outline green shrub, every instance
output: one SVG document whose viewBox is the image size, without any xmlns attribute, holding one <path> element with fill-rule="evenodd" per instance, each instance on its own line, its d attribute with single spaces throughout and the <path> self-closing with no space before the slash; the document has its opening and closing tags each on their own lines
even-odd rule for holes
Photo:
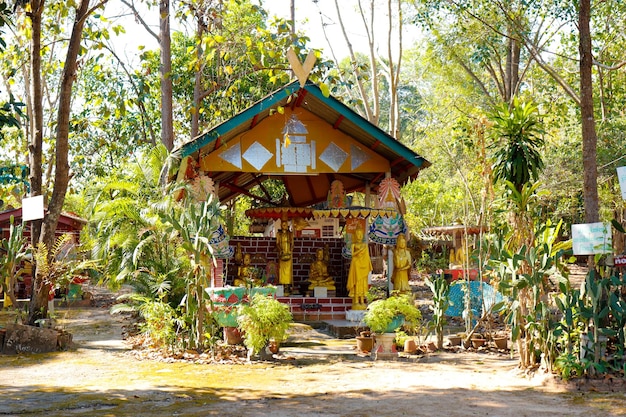
<svg viewBox="0 0 626 417">
<path fill-rule="evenodd" d="M 238 327 L 244 336 L 244 344 L 254 354 L 258 354 L 272 339 L 278 343 L 285 340 L 287 336 L 287 331 L 293 319 L 288 306 L 269 296 L 260 293 L 254 294 L 249 304 L 242 304 L 237 307 L 237 315 Z"/>
<path fill-rule="evenodd" d="M 140 326 L 141 331 L 150 338 L 155 346 L 168 347 L 172 347 L 176 340 L 176 333 L 175 328 L 177 316 L 175 310 L 167 303 L 160 301 L 147 301 L 139 306 L 139 312 L 145 321 Z"/>
<path fill-rule="evenodd" d="M 373 302 L 368 305 L 364 318 L 365 324 L 369 327 L 372 332 L 379 333 L 384 333 L 388 331 L 388 328 L 396 317 L 403 316 L 404 324 L 411 326 L 417 325 L 421 319 L 421 313 L 418 308 L 414 305 L 412 298 L 408 295 L 400 294 L 402 295 L 393 295 L 386 299 L 380 299 Z M 401 323 L 392 332 L 402 325 Z"/>
</svg>

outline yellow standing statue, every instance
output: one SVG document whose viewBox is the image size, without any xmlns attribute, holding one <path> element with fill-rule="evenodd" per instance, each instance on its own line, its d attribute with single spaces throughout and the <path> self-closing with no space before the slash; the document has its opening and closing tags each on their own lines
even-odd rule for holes
<svg viewBox="0 0 626 417">
<path fill-rule="evenodd" d="M 409 280 L 412 262 L 411 255 L 407 245 L 405 234 L 400 234 L 397 239 L 396 246 L 393 252 L 393 270 L 392 279 L 394 290 L 401 292 L 411 292 L 411 288 L 409 284 Z"/>
<path fill-rule="evenodd" d="M 351 247 L 352 258 L 349 270 L 347 285 L 349 295 L 352 299 L 352 310 L 364 310 L 366 307 L 366 297 L 369 284 L 368 280 L 369 274 L 372 270 L 372 265 L 369 253 L 368 244 L 363 241 L 363 230 L 357 229 L 355 233 L 355 240 Z"/>
<path fill-rule="evenodd" d="M 279 263 L 279 273 L 278 277 L 280 286 L 284 284 L 285 288 L 290 288 L 293 282 L 292 273 L 292 265 L 293 261 L 292 256 L 293 238 L 293 234 L 289 229 L 289 223 L 285 220 L 281 220 L 281 229 L 277 233 L 277 247 Z"/>
</svg>

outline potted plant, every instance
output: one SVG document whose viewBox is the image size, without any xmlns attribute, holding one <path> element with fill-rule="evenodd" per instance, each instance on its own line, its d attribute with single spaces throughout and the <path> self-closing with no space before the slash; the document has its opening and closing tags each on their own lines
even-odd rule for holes
<svg viewBox="0 0 626 417">
<path fill-rule="evenodd" d="M 418 324 L 421 318 L 421 313 L 414 304 L 412 299 L 409 295 L 403 294 L 389 296 L 389 298 L 377 300 L 369 304 L 365 313 L 364 320 L 365 324 L 376 334 L 376 346 L 374 349 L 376 359 L 389 357 L 393 357 L 397 355 L 393 341 L 395 337 L 395 331 L 404 324 L 414 326 Z"/>
<path fill-rule="evenodd" d="M 293 319 L 288 306 L 281 303 L 273 297 L 258 293 L 252 296 L 249 304 L 242 304 L 237 307 L 237 317 L 238 327 L 243 335 L 244 339 L 244 344 L 248 349 L 248 359 L 253 355 L 259 354 L 260 359 L 271 359 L 273 354 L 269 350 L 270 343 L 281 344 L 287 337 L 287 331 Z"/>
</svg>

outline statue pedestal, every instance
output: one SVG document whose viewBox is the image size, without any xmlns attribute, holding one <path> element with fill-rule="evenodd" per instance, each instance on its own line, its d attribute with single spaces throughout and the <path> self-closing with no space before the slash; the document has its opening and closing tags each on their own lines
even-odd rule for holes
<svg viewBox="0 0 626 417">
<path fill-rule="evenodd" d="M 359 323 L 362 322 L 365 314 L 365 310 L 349 310 L 347 311 L 346 312 L 346 320 Z"/>
<path fill-rule="evenodd" d="M 392 360 L 398 358 L 398 353 L 394 341 L 396 334 L 394 333 L 384 333 L 380 334 L 375 334 L 375 343 L 373 355 L 375 360 Z"/>
<path fill-rule="evenodd" d="M 328 289 L 325 287 L 314 287 L 314 297 L 317 298 L 324 298 L 328 297 Z"/>
</svg>

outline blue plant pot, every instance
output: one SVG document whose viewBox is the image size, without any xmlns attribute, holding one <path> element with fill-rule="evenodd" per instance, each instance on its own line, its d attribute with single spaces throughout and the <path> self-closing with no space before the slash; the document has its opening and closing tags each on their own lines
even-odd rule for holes
<svg viewBox="0 0 626 417">
<path fill-rule="evenodd" d="M 400 315 L 394 318 L 385 331 L 387 333 L 392 333 L 394 332 L 400 327 L 404 324 L 404 316 Z"/>
</svg>

